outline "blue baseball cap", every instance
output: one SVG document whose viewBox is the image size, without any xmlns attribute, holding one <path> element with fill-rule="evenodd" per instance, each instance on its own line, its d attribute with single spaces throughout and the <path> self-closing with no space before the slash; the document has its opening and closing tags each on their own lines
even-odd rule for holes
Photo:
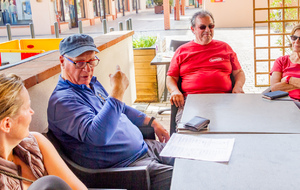
<svg viewBox="0 0 300 190">
<path fill-rule="evenodd" d="M 59 45 L 59 50 L 61 55 L 67 55 L 74 58 L 88 51 L 94 51 L 99 53 L 100 51 L 97 49 L 93 39 L 91 36 L 84 34 L 75 34 L 62 39 Z"/>
</svg>

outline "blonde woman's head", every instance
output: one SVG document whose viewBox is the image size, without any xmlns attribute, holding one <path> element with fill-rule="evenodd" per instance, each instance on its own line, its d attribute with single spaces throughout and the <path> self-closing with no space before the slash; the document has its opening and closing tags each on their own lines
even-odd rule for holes
<svg viewBox="0 0 300 190">
<path fill-rule="evenodd" d="M 23 103 L 23 101 L 20 97 L 20 93 L 24 87 L 22 79 L 18 76 L 14 74 L 4 75 L 6 74 L 1 74 L 0 77 L 0 122 L 3 118 L 8 117 L 13 117 L 17 115 L 19 110 Z"/>
</svg>

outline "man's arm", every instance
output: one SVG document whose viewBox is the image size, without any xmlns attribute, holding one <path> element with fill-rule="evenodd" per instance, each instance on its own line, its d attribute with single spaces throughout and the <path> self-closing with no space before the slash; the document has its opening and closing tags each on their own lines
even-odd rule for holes
<svg viewBox="0 0 300 190">
<path fill-rule="evenodd" d="M 232 74 L 235 80 L 235 84 L 232 90 L 232 93 L 244 93 L 243 88 L 243 86 L 245 82 L 245 75 L 242 69 L 238 69 L 240 70 L 234 70 L 233 69 Z"/>
<path fill-rule="evenodd" d="M 151 118 L 150 117 L 145 115 L 144 113 L 137 110 L 129 106 L 125 105 L 125 110 L 124 114 L 126 114 L 126 115 L 132 123 L 139 127 L 140 126 L 145 126 L 149 124 Z M 151 127 L 153 127 L 155 132 L 155 133 L 159 139 L 160 142 L 166 142 L 168 141 L 170 137 L 169 134 L 165 128 L 155 119 L 152 123 Z"/>
<path fill-rule="evenodd" d="M 158 119 L 154 119 L 154 120 L 150 126 L 154 128 L 155 133 L 159 139 L 160 142 L 165 142 L 166 144 L 170 138 L 168 131 L 156 120 Z M 150 121 L 151 118 L 148 116 L 146 116 L 144 121 L 144 125 L 148 125 Z"/>
<path fill-rule="evenodd" d="M 182 93 L 180 91 L 177 84 L 179 79 L 178 77 L 167 76 L 167 80 L 166 82 L 168 90 L 171 94 L 170 101 L 173 106 L 175 104 L 176 107 L 180 107 L 184 106 L 184 97 Z"/>
<path fill-rule="evenodd" d="M 290 78 L 289 83 L 288 85 L 286 82 L 286 77 L 282 78 L 282 73 L 278 71 L 274 71 L 272 74 L 271 79 L 271 91 L 275 91 L 279 90 L 288 92 L 289 91 L 296 89 L 297 89 L 297 86 L 294 85 L 298 85 L 298 88 L 300 88 L 300 79 L 293 77 Z"/>
</svg>

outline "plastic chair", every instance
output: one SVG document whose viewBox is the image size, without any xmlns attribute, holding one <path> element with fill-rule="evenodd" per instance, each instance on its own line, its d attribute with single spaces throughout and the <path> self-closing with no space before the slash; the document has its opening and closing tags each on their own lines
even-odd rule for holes
<svg viewBox="0 0 300 190">
<path fill-rule="evenodd" d="M 143 189 L 148 190 L 150 189 L 150 177 L 149 172 L 147 166 L 129 167 L 118 168 L 96 169 L 92 169 L 83 167 L 79 165 L 74 162 L 65 154 L 61 144 L 59 140 L 54 135 L 50 129 L 45 135 L 52 143 L 58 152 L 61 157 L 77 177 L 89 188 L 114 188 L 118 189 L 139 190 Z M 154 128 L 147 126 L 144 127 L 139 127 L 142 133 L 144 138 L 149 139 L 155 139 Z"/>
</svg>

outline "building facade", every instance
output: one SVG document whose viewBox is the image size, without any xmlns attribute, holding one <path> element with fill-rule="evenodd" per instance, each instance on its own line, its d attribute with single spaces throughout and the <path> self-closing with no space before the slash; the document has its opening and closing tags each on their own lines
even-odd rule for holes
<svg viewBox="0 0 300 190">
<path fill-rule="evenodd" d="M 101 19 L 112 20 L 130 13 L 134 13 L 138 10 L 144 10 L 148 6 L 146 0 L 0 0 L 0 36 L 6 35 L 5 28 L 5 24 L 10 24 L 13 32 L 16 35 L 24 34 L 24 28 L 29 28 L 30 23 L 34 23 L 35 33 L 38 34 L 54 34 L 54 23 L 58 21 L 60 32 L 61 32 L 78 27 L 78 21 L 81 20 L 84 26 L 93 25 L 98 22 L 103 21 Z M 26 31 L 25 35 L 31 31 Z"/>
</svg>

